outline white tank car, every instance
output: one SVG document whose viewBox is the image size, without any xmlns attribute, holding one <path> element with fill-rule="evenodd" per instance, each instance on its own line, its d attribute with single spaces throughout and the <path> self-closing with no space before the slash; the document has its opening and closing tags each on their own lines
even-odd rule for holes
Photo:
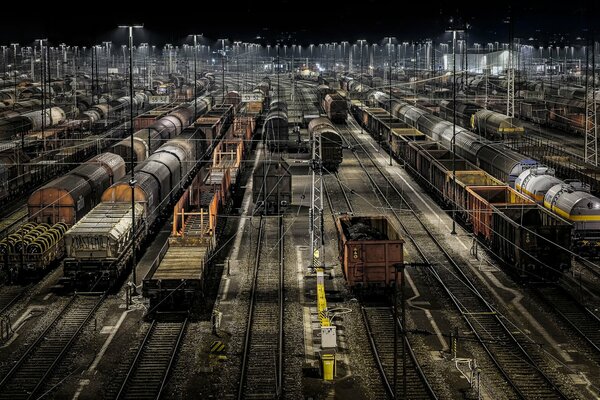
<svg viewBox="0 0 600 400">
<path fill-rule="evenodd" d="M 544 206 L 573 223 L 575 230 L 586 236 L 584 232 L 596 232 L 600 233 L 600 199 L 593 195 L 587 192 L 577 190 L 572 186 L 568 184 L 557 184 L 548 190 L 544 199 Z"/>
<path fill-rule="evenodd" d="M 562 181 L 554 176 L 554 170 L 547 167 L 538 167 L 525 170 L 519 175 L 515 181 L 515 189 L 529 197 L 533 200 L 540 204 L 543 204 L 545 196 L 549 189 L 557 185 L 562 183 Z"/>
</svg>

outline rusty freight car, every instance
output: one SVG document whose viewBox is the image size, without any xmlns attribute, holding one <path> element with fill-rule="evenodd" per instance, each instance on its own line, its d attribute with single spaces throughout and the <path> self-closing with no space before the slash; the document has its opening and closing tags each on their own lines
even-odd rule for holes
<svg viewBox="0 0 600 400">
<path fill-rule="evenodd" d="M 381 289 L 391 287 L 397 282 L 396 271 L 396 264 L 403 263 L 403 240 L 399 233 L 385 216 L 362 216 L 358 217 L 342 216 L 335 221 L 338 233 L 339 255 L 348 286 L 355 290 L 364 288 Z"/>
</svg>

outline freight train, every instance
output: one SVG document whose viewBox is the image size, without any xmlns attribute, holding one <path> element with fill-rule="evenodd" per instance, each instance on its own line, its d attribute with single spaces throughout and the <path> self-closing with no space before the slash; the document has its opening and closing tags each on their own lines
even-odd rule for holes
<svg viewBox="0 0 600 400">
<path fill-rule="evenodd" d="M 126 163 L 121 156 L 112 152 L 106 152 L 98 155 L 69 172 L 53 180 L 32 193 L 29 197 L 27 204 L 30 223 L 35 226 L 63 224 L 67 227 L 71 227 L 80 220 L 101 201 L 101 197 L 104 191 L 117 182 L 124 178 L 126 170 Z M 30 252 L 28 247 L 18 248 L 11 244 L 15 242 L 15 237 L 4 238 L 0 243 L 3 255 L 0 260 L 0 268 L 10 272 L 9 277 L 11 281 L 38 276 L 62 257 L 64 253 L 62 234 L 54 241 L 45 243 L 42 247 Z M 173 115 L 187 115 L 187 119 L 178 123 L 184 123 L 183 127 L 188 126 L 193 118 L 194 106 L 193 102 L 178 107 L 171 113 L 158 120 L 153 126 L 163 126 L 162 120 L 173 121 Z M 200 97 L 197 102 L 211 105 L 213 100 L 209 97 Z M 173 138 L 180 133 L 181 129 L 172 128 L 169 133 Z M 208 107 L 198 107 L 198 116 L 205 112 Z M 203 140 L 199 140 L 198 145 L 203 151 L 206 144 Z M 25 238 L 26 245 L 35 238 Z"/>
<path fill-rule="evenodd" d="M 174 206 L 172 231 L 168 241 L 160 252 L 159 262 L 154 264 L 143 280 L 143 295 L 149 299 L 151 311 L 166 309 L 188 309 L 204 295 L 204 280 L 220 238 L 225 219 L 218 217 L 229 208 L 239 184 L 239 177 L 242 170 L 244 155 L 249 154 L 252 146 L 252 136 L 254 132 L 254 118 L 239 116 L 224 137 L 214 148 L 211 165 L 201 168 L 189 186 Z"/>
<path fill-rule="evenodd" d="M 86 143 L 73 146 L 69 149 L 61 148 L 53 152 L 51 159 L 48 154 L 38 155 L 38 151 L 32 143 L 41 141 L 36 139 L 27 132 L 35 132 L 41 129 L 43 120 L 46 128 L 56 128 L 64 125 L 66 118 L 66 112 L 60 107 L 50 107 L 43 112 L 39 110 L 26 113 L 0 121 L 0 136 L 8 140 L 19 135 L 20 139 L 5 143 L 4 149 L 0 149 L 0 204 L 4 204 L 27 193 L 32 189 L 47 181 L 48 177 L 52 177 L 65 172 L 69 165 L 80 162 L 90 155 L 97 154 L 99 149 L 124 133 L 120 130 L 112 130 L 102 135 L 88 136 Z M 129 105 L 129 97 L 123 97 L 118 99 L 111 104 L 101 104 L 93 106 L 76 121 L 73 125 L 90 127 L 91 123 L 107 117 L 109 113 Z M 141 92 L 134 97 L 135 107 L 144 107 L 147 102 L 147 96 Z M 60 141 L 50 141 L 55 144 Z M 31 147 L 33 151 L 26 151 Z"/>
<path fill-rule="evenodd" d="M 144 161 L 165 141 L 180 134 L 184 128 L 188 126 L 193 122 L 194 114 L 194 110 L 198 109 L 198 116 L 210 111 L 212 104 L 212 97 L 207 96 L 195 100 L 191 103 L 177 108 L 166 116 L 158 120 L 149 126 L 141 129 L 134 133 L 133 152 L 131 148 L 131 139 L 127 137 L 112 147 L 112 152 L 119 155 L 129 163 L 133 153 L 133 163 L 138 163 Z"/>
<path fill-rule="evenodd" d="M 0 120 L 0 140 L 7 140 L 12 139 L 27 132 L 40 130 L 44 126 L 48 128 L 57 126 L 65 122 L 67 113 L 64 107 L 53 106 L 38 110 L 28 112 Z M 111 113 L 115 115 L 125 110 L 129 110 L 129 106 L 131 102 L 129 96 L 124 96 L 112 101 L 108 103 L 93 105 L 80 116 L 81 121 L 90 125 L 101 119 L 105 118 Z M 136 111 L 144 108 L 148 103 L 148 94 L 141 92 L 136 94 L 133 99 L 133 104 Z"/>
<path fill-rule="evenodd" d="M 108 285 L 116 281 L 121 275 L 131 257 L 133 246 L 139 247 L 148 234 L 154 223 L 167 207 L 188 183 L 195 170 L 196 162 L 202 158 L 199 134 L 194 131 L 168 141 L 147 159 L 136 167 L 135 174 L 136 186 L 133 190 L 129 183 L 129 177 L 124 177 L 103 192 L 100 203 L 74 225 L 65 235 L 66 258 L 64 262 L 64 276 L 80 286 L 91 288 Z M 135 198 L 135 235 L 132 235 L 132 190 Z"/>
<path fill-rule="evenodd" d="M 103 96 L 105 103 L 94 104 L 99 98 L 81 95 L 78 99 L 78 117 L 66 124 L 67 107 L 49 107 L 44 112 L 38 110 L 21 114 L 0 120 L 0 137 L 12 138 L 17 136 L 21 137 L 4 145 L 0 152 L 0 204 L 11 201 L 47 181 L 48 177 L 59 175 L 69 170 L 68 166 L 82 161 L 112 145 L 114 141 L 125 134 L 124 129 L 110 129 L 109 118 L 112 122 L 119 121 L 119 115 L 129 110 L 130 99 L 127 95 L 110 101 L 110 96 Z M 135 133 L 134 158 L 144 159 L 161 144 L 162 140 L 168 139 L 181 130 L 180 123 L 189 122 L 189 110 L 179 110 L 179 115 L 175 115 L 168 121 L 158 122 Z M 86 136 L 86 142 L 65 148 L 60 148 L 49 158 L 47 154 L 37 156 L 38 151 L 33 145 L 36 141 L 42 143 L 36 137 L 40 136 L 38 132 L 42 125 L 42 118 L 49 132 L 55 134 L 54 138 L 59 139 L 60 129 L 69 130 L 77 126 L 76 132 L 101 129 L 104 133 Z M 144 92 L 137 92 L 132 100 L 137 113 L 148 105 L 148 95 Z M 125 140 L 115 146 L 113 151 L 124 156 L 128 161 L 130 140 Z M 214 81 L 214 77 L 208 73 L 197 81 L 203 94 Z M 199 99 L 198 104 L 199 114 L 211 108 L 206 99 Z M 62 143 L 53 139 L 52 144 Z"/>
<path fill-rule="evenodd" d="M 65 235 L 65 252 L 64 271 L 65 281 L 74 286 L 87 288 L 110 287 L 121 277 L 131 259 L 134 246 L 139 247 L 155 228 L 166 212 L 179 198 L 196 174 L 201 162 L 211 156 L 214 148 L 221 140 L 227 128 L 215 131 L 218 136 L 208 137 L 200 124 L 196 124 L 175 138 L 168 140 L 150 156 L 135 167 L 135 177 L 136 185 L 134 189 L 130 186 L 129 177 L 125 177 L 105 190 L 98 205 L 72 227 Z M 135 231 L 132 235 L 132 214 L 135 214 Z M 221 107 L 226 112 L 231 112 L 231 106 Z M 135 207 L 132 212 L 132 193 L 135 199 Z"/>
<path fill-rule="evenodd" d="M 456 204 L 457 215 L 492 252 L 523 279 L 555 281 L 571 266 L 571 256 L 563 249 L 570 249 L 572 241 L 572 225 L 561 217 L 553 214 L 507 185 L 502 181 L 479 169 L 473 164 L 459 155 L 454 157 L 441 141 L 412 140 L 415 136 L 403 137 L 398 135 L 396 144 L 392 143 L 388 148 L 394 156 L 406 163 L 408 169 L 447 209 Z M 365 126 L 376 125 L 370 119 L 390 119 L 389 114 L 385 115 L 371 112 L 358 121 L 369 121 Z M 363 107 L 363 114 L 369 108 Z M 457 172 L 453 174 L 453 164 Z"/>
<path fill-rule="evenodd" d="M 600 236 L 597 223 L 600 219 L 597 211 L 600 207 L 600 199 L 581 190 L 565 181 L 560 185 L 564 189 L 552 191 L 558 196 L 543 202 L 543 206 L 563 218 L 574 224 L 573 239 L 573 249 L 582 255 L 595 257 L 600 255 Z M 534 167 L 544 167 L 543 163 L 520 154 L 499 143 L 490 142 L 480 138 L 464 128 L 456 127 L 456 154 L 474 164 L 496 178 L 514 188 L 516 181 L 522 173 Z M 407 103 L 394 99 L 390 102 L 392 115 L 418 129 L 433 139 L 440 142 L 445 148 L 452 148 L 453 129 L 451 123 Z M 370 100 L 388 109 L 390 103 L 387 94 L 373 90 L 370 94 Z M 575 193 L 564 197 L 560 200 L 564 193 Z M 576 200 L 579 205 L 569 203 Z M 579 207 L 583 203 L 587 207 Z"/>
</svg>

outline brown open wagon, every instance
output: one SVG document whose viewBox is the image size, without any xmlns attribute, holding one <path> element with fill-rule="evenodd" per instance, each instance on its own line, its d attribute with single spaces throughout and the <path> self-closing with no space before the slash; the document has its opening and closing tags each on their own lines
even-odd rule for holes
<svg viewBox="0 0 600 400">
<path fill-rule="evenodd" d="M 337 219 L 336 224 L 338 230 L 340 258 L 348 285 L 354 289 L 369 287 L 374 288 L 385 288 L 393 286 L 396 281 L 396 269 L 395 265 L 403 263 L 403 240 L 398 232 L 385 216 L 364 216 L 358 217 L 342 216 Z"/>
</svg>

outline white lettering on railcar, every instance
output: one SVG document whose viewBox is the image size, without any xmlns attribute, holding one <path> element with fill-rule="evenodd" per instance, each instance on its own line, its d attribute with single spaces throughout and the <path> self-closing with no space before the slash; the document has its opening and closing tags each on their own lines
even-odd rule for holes
<svg viewBox="0 0 600 400">
<path fill-rule="evenodd" d="M 85 199 L 80 195 L 77 201 L 77 211 L 79 211 L 83 209 L 85 204 Z"/>
</svg>

